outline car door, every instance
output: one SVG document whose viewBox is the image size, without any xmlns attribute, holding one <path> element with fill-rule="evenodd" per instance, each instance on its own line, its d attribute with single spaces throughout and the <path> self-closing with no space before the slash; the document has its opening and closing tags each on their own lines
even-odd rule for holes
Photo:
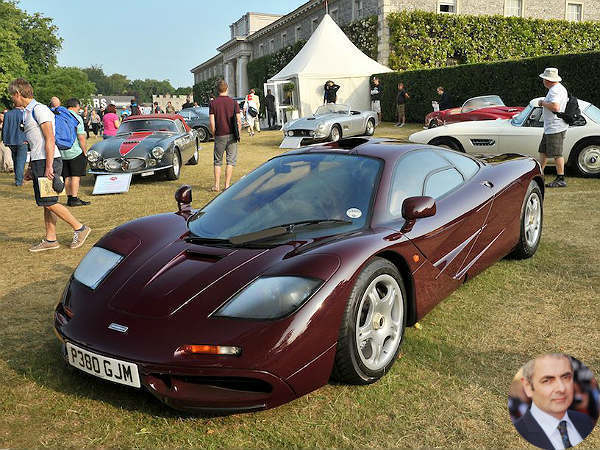
<svg viewBox="0 0 600 450">
<path fill-rule="evenodd" d="M 179 118 L 175 122 L 177 129 L 181 136 L 178 138 L 180 150 L 182 154 L 182 162 L 184 163 L 191 159 L 195 150 L 195 142 L 190 133 L 188 133 L 184 124 Z"/>
<path fill-rule="evenodd" d="M 499 153 L 519 153 L 534 157 L 538 156 L 539 145 L 543 134 L 543 128 L 542 107 L 534 107 L 530 105 L 523 113 L 506 123 L 510 125 L 498 136 L 498 145 Z"/>
</svg>

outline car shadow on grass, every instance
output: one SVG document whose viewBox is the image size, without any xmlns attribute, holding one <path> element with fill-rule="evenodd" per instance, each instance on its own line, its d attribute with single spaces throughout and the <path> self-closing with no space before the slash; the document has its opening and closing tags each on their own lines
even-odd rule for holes
<svg viewBox="0 0 600 450">
<path fill-rule="evenodd" d="M 142 412 L 149 415 L 165 418 L 211 418 L 220 414 L 193 414 L 174 410 L 162 404 L 149 393 L 120 385 L 94 377 L 69 366 L 63 358 L 62 347 L 53 330 L 53 312 L 63 288 L 66 278 L 63 277 L 29 284 L 12 291 L 0 298 L 0 305 L 5 305 L 3 314 L 0 320 L 0 358 L 9 369 L 39 386 L 76 399 L 84 397 L 94 402 L 108 403 L 119 409 Z M 93 403 L 88 403 L 88 407 L 93 408 Z"/>
</svg>

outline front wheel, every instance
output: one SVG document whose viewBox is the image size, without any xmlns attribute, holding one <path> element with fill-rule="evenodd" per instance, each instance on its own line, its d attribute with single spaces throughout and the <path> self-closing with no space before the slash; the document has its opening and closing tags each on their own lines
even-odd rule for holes
<svg viewBox="0 0 600 450">
<path fill-rule="evenodd" d="M 535 181 L 531 181 L 527 191 L 521 208 L 520 231 L 519 241 L 513 252 L 509 255 L 516 259 L 526 259 L 532 257 L 538 248 L 542 232 L 543 222 L 543 203 L 541 191 L 538 185 Z"/>
<path fill-rule="evenodd" d="M 329 140 L 333 142 L 336 142 L 340 140 L 341 136 L 341 131 L 338 125 L 333 125 L 329 136 Z"/>
<path fill-rule="evenodd" d="M 176 148 L 173 153 L 172 166 L 166 171 L 167 173 L 166 175 L 168 180 L 176 180 L 179 178 L 181 166 L 181 159 L 179 153 L 179 152 Z"/>
<path fill-rule="evenodd" d="M 367 136 L 371 136 L 374 134 L 375 128 L 375 123 L 374 119 L 370 119 L 367 121 L 365 133 Z"/>
<path fill-rule="evenodd" d="M 589 143 L 589 142 L 581 146 L 575 150 L 572 158 L 573 164 L 572 164 L 579 176 L 584 177 L 600 177 L 600 142 L 595 142 Z"/>
<path fill-rule="evenodd" d="M 345 309 L 340 330 L 335 361 L 333 376 L 340 381 L 352 384 L 370 384 L 380 379 L 392 366 L 399 352 L 406 324 L 406 292 L 402 278 L 395 265 L 385 259 L 377 257 L 371 260 L 360 274 L 355 284 Z"/>
</svg>

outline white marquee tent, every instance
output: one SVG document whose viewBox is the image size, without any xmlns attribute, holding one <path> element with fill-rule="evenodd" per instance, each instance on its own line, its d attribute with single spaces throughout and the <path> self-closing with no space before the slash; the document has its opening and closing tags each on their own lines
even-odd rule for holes
<svg viewBox="0 0 600 450">
<path fill-rule="evenodd" d="M 368 110 L 370 106 L 370 96 L 369 77 L 375 73 L 391 72 L 392 70 L 367 56 L 354 45 L 327 13 L 317 28 L 298 54 L 278 73 L 265 84 L 265 94 L 267 89 L 271 89 L 280 104 L 283 97 L 282 85 L 292 81 L 295 85 L 294 103 L 298 108 L 301 117 L 312 114 L 319 105 L 323 104 L 324 88 L 325 81 L 332 80 L 341 87 L 337 93 L 337 103 L 344 103 L 349 105 L 355 110 Z M 282 105 L 280 109 L 286 108 Z"/>
</svg>

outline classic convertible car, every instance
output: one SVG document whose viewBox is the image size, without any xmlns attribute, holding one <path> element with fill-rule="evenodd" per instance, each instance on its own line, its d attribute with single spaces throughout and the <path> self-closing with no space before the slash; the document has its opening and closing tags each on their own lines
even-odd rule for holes
<svg viewBox="0 0 600 450">
<path fill-rule="evenodd" d="M 194 165 L 198 163 L 199 141 L 195 131 L 190 129 L 181 116 L 165 114 L 155 114 L 151 115 L 131 116 L 123 120 L 114 137 L 104 140 L 93 145 L 86 155 L 89 163 L 89 174 L 100 175 L 119 173 L 130 173 L 145 176 L 162 170 L 170 181 L 179 178 L 181 166 L 183 162 Z"/>
<path fill-rule="evenodd" d="M 192 107 L 190 108 L 185 108 L 178 112 L 179 115 L 183 117 L 188 126 L 196 131 L 199 142 L 203 142 L 208 141 L 212 136 L 209 130 L 209 107 Z"/>
<path fill-rule="evenodd" d="M 191 187 L 183 186 L 175 194 L 180 211 L 141 218 L 117 227 L 101 238 L 82 260 L 68 282 L 55 311 L 54 327 L 63 345 L 63 356 L 69 365 L 97 377 L 150 392 L 171 407 L 188 410 L 247 411 L 273 407 L 294 399 L 326 384 L 331 377 L 349 384 L 370 384 L 384 376 L 397 359 L 406 326 L 413 325 L 452 291 L 503 257 L 528 258 L 536 252 L 542 232 L 543 183 L 539 163 L 517 154 L 482 160 L 439 147 L 401 144 L 393 140 L 354 138 L 305 148 L 279 155 L 248 174 L 198 211 L 191 210 Z"/>
<path fill-rule="evenodd" d="M 377 114 L 373 111 L 352 111 L 349 105 L 329 103 L 318 107 L 315 113 L 311 116 L 289 121 L 282 127 L 284 138 L 279 148 L 298 148 L 309 143 L 324 141 L 337 141 L 342 138 L 363 135 L 372 136 L 377 123 Z"/>
<path fill-rule="evenodd" d="M 523 107 L 507 107 L 498 95 L 487 95 L 468 99 L 460 108 L 452 108 L 440 111 L 434 111 L 428 114 L 425 119 L 425 128 L 433 128 L 441 125 L 466 121 L 492 120 L 499 119 L 509 119 L 523 110 Z"/>
<path fill-rule="evenodd" d="M 495 154 L 507 152 L 517 152 L 536 157 L 543 132 L 542 108 L 537 104 L 541 98 L 534 98 L 521 113 L 511 119 L 488 121 L 458 123 L 417 132 L 408 137 L 411 142 L 445 146 L 449 148 L 475 154 Z M 581 116 L 575 123 L 568 128 L 564 142 L 563 153 L 567 165 L 583 177 L 600 177 L 600 109 L 590 103 L 579 100 Z"/>
</svg>

